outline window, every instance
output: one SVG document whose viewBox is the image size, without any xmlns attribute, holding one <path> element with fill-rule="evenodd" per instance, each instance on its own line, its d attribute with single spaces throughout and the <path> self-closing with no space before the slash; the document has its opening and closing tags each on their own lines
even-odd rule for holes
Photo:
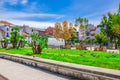
<svg viewBox="0 0 120 80">
<path fill-rule="evenodd" d="M 7 28 L 7 31 L 9 31 L 9 28 Z"/>
<path fill-rule="evenodd" d="M 13 29 L 10 30 L 13 31 Z"/>
<path fill-rule="evenodd" d="M 7 33 L 6 37 L 9 37 L 9 33 Z"/>
</svg>

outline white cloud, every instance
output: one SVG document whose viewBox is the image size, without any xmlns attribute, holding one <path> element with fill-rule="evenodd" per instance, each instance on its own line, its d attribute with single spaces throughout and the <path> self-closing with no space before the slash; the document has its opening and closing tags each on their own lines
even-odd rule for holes
<svg viewBox="0 0 120 80">
<path fill-rule="evenodd" d="M 96 26 L 100 24 L 100 19 L 94 19 L 89 21 L 90 24 L 94 24 Z"/>
<path fill-rule="evenodd" d="M 29 1 L 27 0 L 21 0 L 21 4 L 23 4 L 23 5 L 27 3 Z"/>
<path fill-rule="evenodd" d="M 18 4 L 18 1 L 20 0 L 0 0 L 0 5 L 2 5 L 2 7 L 5 3 L 9 3 L 10 5 L 14 5 Z"/>
<path fill-rule="evenodd" d="M 113 6 L 115 7 L 110 7 L 100 12 L 95 12 L 88 15 L 82 17 L 85 17 L 89 19 L 89 23 L 96 25 L 99 25 L 101 21 L 102 17 L 103 14 L 107 15 L 108 12 L 115 13 L 117 12 L 118 8 L 117 6 Z"/>
<path fill-rule="evenodd" d="M 7 0 L 9 4 L 10 3 L 11 5 L 15 5 L 18 4 L 18 0 Z"/>
<path fill-rule="evenodd" d="M 11 5 L 16 5 L 20 3 L 24 5 L 25 4 L 29 1 L 27 0 L 0 0 L 0 5 L 2 5 L 2 6 L 7 3 L 9 3 Z"/>
<path fill-rule="evenodd" d="M 31 27 L 37 28 L 44 29 L 50 26 L 53 27 L 54 26 L 54 22 L 42 22 L 36 21 L 32 21 L 18 20 L 6 20 L 12 23 L 18 25 L 22 25 L 20 26 L 25 25 L 29 25 Z"/>
<path fill-rule="evenodd" d="M 16 18 L 14 19 L 21 18 L 28 18 L 32 17 L 43 18 L 56 18 L 54 19 L 62 18 L 64 16 L 62 15 L 53 14 L 43 13 L 32 13 L 18 12 L 5 12 L 7 11 L 0 13 L 0 18 L 3 19 L 12 19 Z M 1 11 L 0 10 L 0 12 L 1 12 Z"/>
<path fill-rule="evenodd" d="M 19 12 L 13 12 L 15 11 L 8 12 L 4 10 L 2 11 L 0 11 L 0 19 L 9 21 L 10 22 L 16 25 L 22 25 L 20 26 L 25 25 L 27 25 L 31 27 L 39 28 L 43 29 L 48 27 L 51 26 L 53 27 L 54 26 L 54 22 L 46 21 L 30 21 L 31 16 L 32 17 L 37 18 L 43 18 L 48 19 L 46 18 L 51 18 L 55 19 L 55 20 L 60 18 L 64 16 L 62 15 L 53 14 L 43 13 L 33 13 Z M 30 18 L 27 20 L 25 20 L 21 18 L 26 18 L 24 19 Z"/>
<path fill-rule="evenodd" d="M 3 11 L 5 12 L 0 13 L 0 19 L 6 20 L 16 25 L 22 25 L 20 26 L 25 25 L 27 25 L 31 27 L 41 28 L 42 29 L 46 28 L 50 26 L 54 26 L 54 22 L 41 21 L 37 21 L 23 20 L 21 19 L 20 21 L 19 18 L 26 18 L 26 19 L 31 17 L 38 18 L 38 17 L 41 18 L 52 18 L 57 19 L 63 16 L 61 15 L 54 14 L 40 13 L 32 13 L 18 12 L 9 12 Z"/>
</svg>

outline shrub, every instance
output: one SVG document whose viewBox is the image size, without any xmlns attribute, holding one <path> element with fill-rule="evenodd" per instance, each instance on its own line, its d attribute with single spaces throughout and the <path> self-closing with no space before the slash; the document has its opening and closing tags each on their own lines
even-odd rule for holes
<svg viewBox="0 0 120 80">
<path fill-rule="evenodd" d="M 81 50 L 82 50 L 82 46 L 78 45 L 76 45 L 76 49 Z"/>
<path fill-rule="evenodd" d="M 71 45 L 67 45 L 62 47 L 65 49 L 71 49 Z"/>
</svg>

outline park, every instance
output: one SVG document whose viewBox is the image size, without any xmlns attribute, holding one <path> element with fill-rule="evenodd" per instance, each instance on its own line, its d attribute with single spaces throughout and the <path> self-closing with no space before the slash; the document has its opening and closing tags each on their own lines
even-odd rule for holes
<svg viewBox="0 0 120 80">
<path fill-rule="evenodd" d="M 53 77 L 49 77 L 54 80 L 66 80 L 70 79 L 71 80 L 73 79 L 77 80 L 81 79 L 86 80 L 119 80 L 120 78 L 120 25 L 120 4 L 119 4 L 117 12 L 108 12 L 102 16 L 99 25 L 95 26 L 89 23 L 89 19 L 85 17 L 78 17 L 74 18 L 74 22 L 73 23 L 66 19 L 67 20 L 58 21 L 54 23 L 54 26 L 50 27 L 45 30 L 41 30 L 37 28 L 32 28 L 24 25 L 24 26 L 15 25 L 6 21 L 1 20 L 0 23 L 0 48 L 0 58 L 1 64 L 8 66 L 12 64 L 23 67 L 23 73 L 25 68 L 28 72 L 34 68 L 33 73 L 36 72 L 36 77 L 40 78 L 39 73 L 39 69 L 44 72 L 46 73 L 41 73 L 49 76 L 47 77 L 51 76 Z M 14 77 L 9 76 L 10 72 L 9 74 L 4 73 L 4 65 L 1 69 L 2 73 L 10 78 L 15 80 Z M 43 78 L 43 80 L 50 80 L 47 78 Z M 1 72 L 0 74 L 0 79 L 4 78 L 5 77 L 1 77 Z M 32 80 L 32 78 L 26 77 L 30 80 Z M 17 74 L 21 74 L 18 70 Z M 11 65 L 11 71 L 13 69 Z M 32 77 L 35 74 L 31 74 Z M 24 66 L 26 66 L 27 64 L 28 68 Z M 8 80 L 10 79 L 6 79 L 4 80 Z M 20 77 L 17 78 L 20 79 Z M 45 74 L 48 73 L 50 74 Z"/>
</svg>

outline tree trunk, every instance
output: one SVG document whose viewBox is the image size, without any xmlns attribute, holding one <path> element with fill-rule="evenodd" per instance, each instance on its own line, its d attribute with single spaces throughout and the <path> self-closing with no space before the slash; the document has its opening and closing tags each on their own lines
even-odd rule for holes
<svg viewBox="0 0 120 80">
<path fill-rule="evenodd" d="M 119 47 L 119 55 L 120 53 L 120 45 Z"/>
<path fill-rule="evenodd" d="M 102 48 L 102 44 L 100 44 L 100 48 Z"/>
<path fill-rule="evenodd" d="M 37 53 L 40 54 L 41 54 L 42 50 L 42 49 L 39 44 L 37 47 Z"/>
<path fill-rule="evenodd" d="M 17 44 L 17 38 L 16 40 L 17 36 L 17 32 L 13 33 L 15 34 L 14 39 L 12 42 L 13 48 L 16 48 Z"/>
<path fill-rule="evenodd" d="M 17 44 L 17 41 L 15 40 L 12 42 L 13 48 L 16 48 Z"/>
<path fill-rule="evenodd" d="M 3 49 L 4 46 L 4 42 L 2 40 L 1 42 L 1 46 Z"/>
<path fill-rule="evenodd" d="M 7 42 L 3 41 L 1 43 L 2 48 L 7 48 L 8 44 Z"/>
<path fill-rule="evenodd" d="M 20 40 L 18 45 L 18 49 L 20 46 L 22 49 L 23 45 L 23 42 L 24 41 Z"/>
<path fill-rule="evenodd" d="M 7 42 L 4 42 L 4 48 L 7 48 L 8 44 Z"/>
<path fill-rule="evenodd" d="M 32 51 L 33 49 L 33 54 L 37 54 L 37 48 L 36 41 L 34 41 L 33 44 Z"/>
<path fill-rule="evenodd" d="M 110 40 L 110 39 L 109 37 L 107 44 L 107 48 L 111 48 L 112 46 Z"/>
<path fill-rule="evenodd" d="M 32 48 L 33 54 L 41 54 L 42 50 L 41 46 L 38 44 L 38 46 L 36 41 L 33 42 L 33 47 Z"/>
<path fill-rule="evenodd" d="M 65 39 L 65 47 L 67 45 L 67 41 Z"/>
<path fill-rule="evenodd" d="M 115 43 L 115 49 L 117 49 L 117 43 Z"/>
<path fill-rule="evenodd" d="M 119 53 L 120 55 L 120 42 L 118 45 Z"/>
</svg>

